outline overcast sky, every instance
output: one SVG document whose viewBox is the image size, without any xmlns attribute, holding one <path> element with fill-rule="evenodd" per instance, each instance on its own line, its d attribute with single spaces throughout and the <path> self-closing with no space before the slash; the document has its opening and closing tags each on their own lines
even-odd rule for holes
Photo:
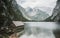
<svg viewBox="0 0 60 38">
<path fill-rule="evenodd" d="M 57 0 L 16 0 L 18 4 L 25 8 L 29 6 L 33 8 L 33 7 L 38 6 L 45 6 L 49 7 L 51 7 L 49 6 L 54 7 L 55 4 Z"/>
</svg>

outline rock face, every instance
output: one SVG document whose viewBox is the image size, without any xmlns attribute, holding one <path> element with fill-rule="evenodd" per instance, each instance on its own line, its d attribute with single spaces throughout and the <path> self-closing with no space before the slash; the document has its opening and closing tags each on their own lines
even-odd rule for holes
<svg viewBox="0 0 60 38">
<path fill-rule="evenodd" d="M 18 21 L 30 21 L 31 20 L 31 21 L 35 21 L 36 19 L 38 19 L 38 21 L 59 21 L 60 20 L 60 14 L 59 13 L 60 12 L 59 9 L 60 9 L 60 6 L 59 3 L 60 3 L 60 1 L 57 1 L 57 4 L 56 7 L 55 7 L 51 16 L 49 16 L 49 14 L 46 14 L 46 15 L 44 14 L 43 15 L 41 14 L 40 16 L 42 16 L 42 18 L 41 17 L 38 17 L 39 15 L 37 14 L 37 16 L 35 16 L 36 13 L 35 14 L 32 13 L 32 9 L 29 8 L 29 7 L 28 8 L 29 8 L 29 10 L 27 10 L 27 8 L 25 9 L 24 8 L 22 9 L 22 7 L 18 5 L 16 0 L 6 0 L 6 1 L 5 0 L 0 0 L 0 7 L 1 9 L 0 9 L 0 15 L 3 15 L 6 16 L 12 19 L 12 20 L 18 20 Z M 21 13 L 21 10 L 23 12 L 22 10 L 24 9 L 24 12 L 26 12 L 26 11 L 30 11 L 30 13 L 27 16 L 22 13 Z M 40 13 L 41 11 L 33 11 L 33 12 L 37 12 Z M 31 14 L 33 14 L 34 16 L 33 17 L 31 17 L 32 15 L 29 15 L 31 13 Z M 48 18 L 45 18 L 45 17 L 49 16 Z M 27 17 L 28 19 L 26 19 Z M 40 9 L 37 9 L 40 10 Z M 42 12 L 45 13 L 45 12 Z M 37 17 L 37 18 L 34 18 Z M 43 20 L 46 19 L 46 20 Z M 46 16 L 46 15 L 48 15 Z M 35 9 L 35 8 L 34 8 Z M 28 16 L 29 15 L 29 16 Z M 44 15 L 44 16 L 43 15 Z M 28 16 L 28 17 L 27 16 Z M 29 18 L 28 17 L 29 17 Z M 43 18 L 43 19 L 42 18 Z M 32 19 L 32 20 L 31 19 Z M 42 19 L 42 20 L 41 20 Z"/>
<path fill-rule="evenodd" d="M 45 20 L 47 21 L 51 21 L 58 22 L 59 21 L 60 23 L 60 12 L 59 14 L 60 10 L 60 1 L 58 0 L 57 3 L 56 7 L 54 8 L 52 16 L 50 16 L 50 17 Z"/>
<path fill-rule="evenodd" d="M 35 8 L 31 10 L 32 9 L 28 8 L 24 10 L 24 8 L 22 12 L 24 18 L 28 19 L 26 20 L 31 20 L 40 21 L 46 19 L 49 15 L 46 13 L 40 10 Z M 32 10 L 33 10 L 33 11 L 32 12 Z M 30 11 L 30 12 L 29 13 L 29 11 Z"/>
<path fill-rule="evenodd" d="M 44 0 L 46 1 L 42 0 L 28 0 L 30 1 L 26 0 L 23 0 L 19 1 L 21 0 L 16 0 L 17 4 L 23 8 L 21 12 L 22 12 L 24 18 L 28 19 L 26 20 L 31 20 L 40 21 L 44 20 L 52 15 L 53 9 L 55 8 L 57 0 L 51 0 L 53 1 Z M 21 10 L 20 7 L 19 9 Z M 47 3 L 47 1 L 48 1 L 48 2 Z M 44 4 L 45 4 L 45 5 L 44 6 Z M 53 4 L 53 5 L 52 6 L 52 4 Z"/>
<path fill-rule="evenodd" d="M 20 12 L 20 10 L 18 10 L 18 6 L 15 0 L 5 0 L 7 1 L 3 0 L 0 0 L 0 9 L 1 7 L 0 12 L 1 12 L 0 15 L 3 15 L 10 18 L 10 19 L 15 20 L 25 21 L 26 19 L 25 20 Z"/>
<path fill-rule="evenodd" d="M 15 31 L 17 31 L 16 29 L 18 29 L 19 30 L 20 28 L 19 28 L 18 27 L 16 28 L 15 24 L 12 22 L 13 20 L 18 20 L 19 18 L 18 16 L 20 16 L 18 15 L 19 13 L 17 13 L 17 9 L 16 9 L 18 7 L 14 8 L 14 6 L 17 6 L 16 1 L 15 0 L 0 0 L 0 38 L 8 38 L 8 36 L 16 32 Z M 14 4 L 14 5 L 13 4 Z M 19 12 L 19 11 L 18 11 Z M 16 18 L 16 19 L 15 18 Z M 15 28 L 16 28 L 16 29 Z M 23 29 L 23 28 L 22 29 Z"/>
<path fill-rule="evenodd" d="M 60 10 L 60 1 L 58 1 L 56 6 L 53 12 L 54 12 L 52 17 L 54 21 L 60 21 L 60 12 L 59 14 Z"/>
<path fill-rule="evenodd" d="M 10 18 L 3 16 L 0 15 L 0 37 L 3 38 L 8 38 L 8 36 L 9 36 L 15 32 L 15 30 L 16 26 L 15 26 Z"/>
</svg>

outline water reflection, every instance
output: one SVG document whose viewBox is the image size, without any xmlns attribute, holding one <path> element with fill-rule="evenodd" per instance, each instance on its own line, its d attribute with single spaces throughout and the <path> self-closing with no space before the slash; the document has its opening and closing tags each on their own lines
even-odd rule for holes
<svg viewBox="0 0 60 38">
<path fill-rule="evenodd" d="M 22 38 L 56 38 L 53 32 L 54 30 L 58 29 L 58 25 L 59 26 L 56 22 L 25 22 L 25 30 L 24 28 L 25 32 L 21 37 Z"/>
</svg>

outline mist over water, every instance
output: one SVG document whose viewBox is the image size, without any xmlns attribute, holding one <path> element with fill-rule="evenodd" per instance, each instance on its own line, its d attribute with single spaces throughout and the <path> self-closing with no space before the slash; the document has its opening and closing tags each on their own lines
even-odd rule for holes
<svg viewBox="0 0 60 38">
<path fill-rule="evenodd" d="M 25 32 L 21 37 L 22 38 L 55 38 L 54 33 L 53 35 L 53 30 L 57 29 L 57 24 L 53 22 L 49 23 L 51 22 L 45 22 L 47 23 L 43 22 L 31 22 L 33 23 L 29 22 L 26 22 L 25 25 L 25 30 L 24 28 Z M 52 29 L 51 30 L 51 28 L 52 28 Z"/>
</svg>

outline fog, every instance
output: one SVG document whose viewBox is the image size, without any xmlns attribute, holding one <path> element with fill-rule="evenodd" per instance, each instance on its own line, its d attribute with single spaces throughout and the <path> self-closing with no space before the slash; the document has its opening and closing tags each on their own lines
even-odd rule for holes
<svg viewBox="0 0 60 38">
<path fill-rule="evenodd" d="M 55 22 L 25 22 L 25 30 L 24 28 L 25 32 L 20 38 L 55 38 L 54 33 L 53 35 L 53 30 L 56 30 L 57 29 L 59 25 Z"/>
<path fill-rule="evenodd" d="M 21 12 L 24 18 L 26 18 L 28 20 L 34 20 L 37 21 L 35 20 L 39 21 L 44 20 L 51 16 L 53 13 L 54 8 L 56 7 L 57 1 L 58 0 L 16 0 L 17 4 L 19 5 L 19 9 Z"/>
<path fill-rule="evenodd" d="M 51 17 L 52 12 L 55 7 L 57 2 L 57 0 L 16 0 L 17 4 L 26 9 L 26 8 L 30 7 L 31 8 L 40 7 L 40 10 L 47 11 L 46 7 L 47 8 L 51 8 L 52 9 L 48 10 L 50 13 L 48 13 Z M 42 9 L 42 7 L 43 7 L 43 8 Z M 50 11 L 51 11 L 51 12 L 50 12 Z"/>
</svg>

